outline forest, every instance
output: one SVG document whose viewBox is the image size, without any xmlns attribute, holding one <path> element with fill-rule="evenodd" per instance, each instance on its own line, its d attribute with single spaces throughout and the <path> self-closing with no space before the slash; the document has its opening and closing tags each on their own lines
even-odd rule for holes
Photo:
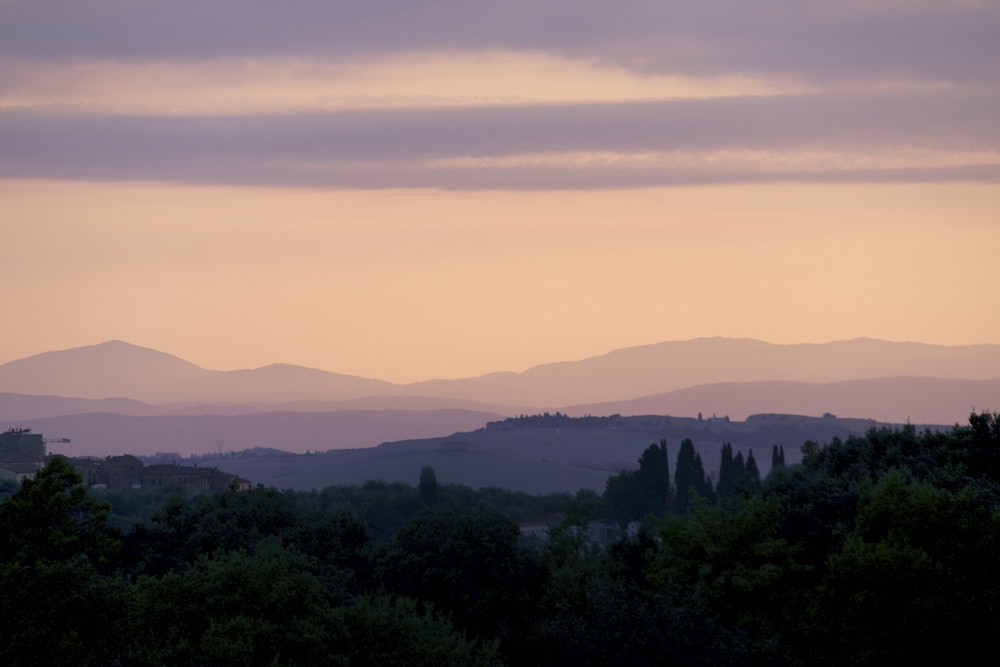
<svg viewBox="0 0 1000 667">
<path fill-rule="evenodd" d="M 784 466 L 784 452 L 775 447 L 768 475 L 761 477 L 757 462 L 726 445 L 719 470 L 707 475 L 691 441 L 652 443 L 633 469 L 610 477 L 603 495 L 590 492 L 541 496 L 439 483 L 428 466 L 413 485 L 377 482 L 304 493 L 266 488 L 190 497 L 171 492 L 95 496 L 63 457 L 53 456 L 34 479 L 3 487 L 0 499 L 0 651 L 6 664 L 107 665 L 877 665 L 913 663 L 994 664 L 994 633 L 1000 621 L 1000 414 L 973 413 L 966 424 L 944 432 L 885 427 L 821 444 L 804 442 L 802 463 Z M 620 536 L 606 545 L 593 543 L 586 529 L 598 520 L 621 526 Z M 549 538 L 534 544 L 522 539 L 519 523 L 547 523 Z"/>
</svg>

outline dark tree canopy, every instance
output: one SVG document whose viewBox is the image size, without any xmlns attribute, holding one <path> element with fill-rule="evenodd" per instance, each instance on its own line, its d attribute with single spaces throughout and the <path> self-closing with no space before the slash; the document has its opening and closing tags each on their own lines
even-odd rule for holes
<svg viewBox="0 0 1000 667">
<path fill-rule="evenodd" d="M 638 471 L 624 471 L 608 479 L 605 489 L 605 499 L 613 520 L 623 526 L 632 521 L 641 519 L 648 515 L 662 517 L 668 513 L 673 503 L 673 494 L 670 482 L 670 472 L 668 448 L 666 441 L 662 439 L 659 444 L 652 444 L 640 455 Z"/>
<path fill-rule="evenodd" d="M 434 469 L 430 466 L 424 466 L 421 471 L 419 482 L 419 489 L 421 497 L 425 503 L 430 503 L 436 500 L 437 494 L 437 481 Z"/>
<path fill-rule="evenodd" d="M 678 455 L 675 474 L 675 493 L 674 510 L 676 514 L 681 515 L 686 514 L 697 496 L 705 500 L 710 499 L 713 495 L 712 490 L 707 478 L 700 456 L 695 451 L 691 438 L 685 438 L 682 442 Z"/>
<path fill-rule="evenodd" d="M 1000 613 L 1000 415 L 984 413 L 951 430 L 918 432 L 914 427 L 882 428 L 824 444 L 806 442 L 802 463 L 785 466 L 781 447 L 772 449 L 772 468 L 762 481 L 754 455 L 723 444 L 718 488 L 713 490 L 692 440 L 680 443 L 672 489 L 665 441 L 644 449 L 637 469 L 610 476 L 603 498 L 592 491 L 536 497 L 505 491 L 435 483 L 436 497 L 428 501 L 428 473 L 417 486 L 379 482 L 304 493 L 261 488 L 199 497 L 113 494 L 97 500 L 60 456 L 0 500 L 0 652 L 6 664 L 99 665 L 332 664 L 501 665 L 776 665 L 993 664 Z M 601 522 L 604 516 L 619 522 L 655 516 L 605 545 L 594 540 L 617 531 Z M 539 524 L 548 526 L 548 539 L 526 543 L 517 522 Z M 121 524 L 123 510 L 138 517 Z"/>
</svg>

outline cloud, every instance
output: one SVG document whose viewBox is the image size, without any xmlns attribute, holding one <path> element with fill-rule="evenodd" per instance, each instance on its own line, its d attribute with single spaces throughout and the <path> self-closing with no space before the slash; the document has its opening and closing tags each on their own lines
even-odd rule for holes
<svg viewBox="0 0 1000 667">
<path fill-rule="evenodd" d="M 0 1 L 0 177 L 376 188 L 609 188 L 696 182 L 996 180 L 1000 120 L 1000 6 L 993 2 L 916 0 L 795 0 L 678 2 L 568 0 L 473 3 L 457 0 L 410 2 L 218 0 L 200 3 L 153 0 L 130 4 L 111 0 Z"/>
<path fill-rule="evenodd" d="M 215 59 L 201 62 L 183 61 L 120 62 L 116 61 L 59 62 L 7 61 L 0 64 L 0 108 L 138 114 L 265 114 L 358 108 L 511 105 L 545 102 L 617 101 L 810 92 L 816 88 L 800 83 L 756 77 L 688 77 L 676 75 L 641 75 L 619 67 L 531 52 L 476 52 L 456 54 L 418 53 L 348 62 L 273 58 Z"/>
<path fill-rule="evenodd" d="M 827 81 L 893 79 L 962 82 L 995 82 L 1000 74 L 1000 6 L 992 2 L 777 0 L 749 3 L 742 0 L 720 0 L 701 2 L 630 0 L 614 3 L 585 0 L 535 2 L 472 3 L 465 0 L 391 1 L 380 2 L 299 0 L 277 3 L 266 0 L 217 0 L 206 3 L 169 0 L 123 3 L 113 0 L 56 0 L 45 2 L 0 2 L 0 57 L 29 59 L 140 60 L 302 56 L 338 60 L 422 51 L 531 50 L 622 65 L 637 71 L 698 75 L 747 74 L 819 79 Z"/>
<path fill-rule="evenodd" d="M 63 178 L 348 187 L 521 188 L 591 188 L 680 183 L 773 180 L 922 180 L 966 178 L 995 181 L 1000 140 L 1000 93 L 966 91 L 868 92 L 854 93 L 757 96 L 641 102 L 385 109 L 293 114 L 221 116 L 119 116 L 107 114 L 45 113 L 16 110 L 0 113 L 0 176 L 11 178 Z"/>
</svg>

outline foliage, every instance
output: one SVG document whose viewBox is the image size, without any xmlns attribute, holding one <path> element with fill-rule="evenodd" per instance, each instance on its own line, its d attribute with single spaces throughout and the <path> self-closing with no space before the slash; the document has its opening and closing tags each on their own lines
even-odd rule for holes
<svg viewBox="0 0 1000 667">
<path fill-rule="evenodd" d="M 427 605 L 422 605 L 410 598 L 394 598 L 384 595 L 362 597 L 353 605 L 334 609 L 331 622 L 346 634 L 342 649 L 346 664 L 410 667 L 424 666 L 428 667 L 472 665 L 485 667 L 502 664 L 499 657 L 499 643 L 470 640 L 455 630 L 450 622 Z"/>
<path fill-rule="evenodd" d="M 888 662 L 951 661 L 974 664 L 990 651 L 991 642 L 987 639 L 1000 622 L 1000 578 L 995 569 L 996 554 L 1000 553 L 1000 514 L 988 510 L 975 490 L 970 487 L 955 495 L 926 483 L 909 481 L 897 470 L 862 491 L 857 515 L 838 550 L 831 554 L 816 604 L 817 624 L 830 656 L 840 664 L 884 664 Z"/>
<path fill-rule="evenodd" d="M 703 501 L 714 501 L 714 494 L 711 484 L 706 476 L 700 455 L 695 452 L 693 444 L 690 438 L 685 438 L 682 442 L 678 455 L 675 471 L 675 490 L 674 510 L 677 515 L 685 515 L 693 505 L 697 504 L 699 498 Z"/>
<path fill-rule="evenodd" d="M 90 496 L 79 475 L 63 456 L 54 456 L 36 475 L 34 479 L 25 479 L 17 492 L 0 506 L 0 553 L 5 557 L 27 562 L 50 561 L 65 561 L 71 558 L 81 558 L 91 565 L 104 567 L 110 561 L 117 546 L 117 537 L 107 526 L 108 508 Z"/>
<path fill-rule="evenodd" d="M 426 503 L 432 503 L 436 500 L 437 494 L 437 481 L 434 469 L 430 466 L 424 466 L 421 471 L 419 483 L 419 490 L 422 500 Z"/>
<path fill-rule="evenodd" d="M 520 620 L 532 606 L 532 588 L 540 574 L 530 553 L 519 547 L 519 529 L 511 520 L 499 514 L 464 510 L 444 513 L 425 513 L 407 523 L 388 546 L 378 566 L 380 583 L 392 594 L 420 599 L 451 615 L 457 628 L 473 635 L 491 639 L 504 636 L 514 636 Z"/>
<path fill-rule="evenodd" d="M 639 468 L 635 471 L 624 471 L 607 479 L 604 496 L 612 520 L 623 526 L 632 521 L 641 519 L 648 515 L 661 517 L 666 515 L 673 502 L 667 443 L 662 439 L 659 444 L 652 444 L 644 451 L 639 460 Z"/>
<path fill-rule="evenodd" d="M 116 534 L 107 525 L 107 507 L 90 497 L 79 476 L 63 457 L 55 456 L 31 479 L 24 480 L 19 490 L 0 505 L 0 616 L 5 620 L 0 626 L 0 652 L 8 664 L 33 664 L 41 655 L 49 656 L 47 664 L 103 664 L 113 655 L 120 621 L 119 609 L 120 583 L 112 574 L 112 564 L 117 558 L 120 543 Z"/>
<path fill-rule="evenodd" d="M 610 477 L 603 497 L 589 491 L 536 497 L 500 490 L 440 484 L 432 497 L 425 488 L 376 482 L 301 494 L 264 488 L 199 497 L 110 498 L 130 520 L 111 525 L 108 505 L 93 498 L 64 459 L 57 457 L 0 503 L 0 653 L 9 664 L 102 665 L 476 664 L 785 665 L 893 664 L 922 661 L 990 664 L 994 631 L 1000 622 L 1000 416 L 987 413 L 971 416 L 968 425 L 941 432 L 880 428 L 828 444 L 805 443 L 803 463 L 784 467 L 781 449 L 772 449 L 772 471 L 760 481 L 753 456 L 724 445 L 718 487 L 712 490 L 690 439 L 681 444 L 675 468 L 676 494 L 672 496 L 665 443 L 651 445 L 639 458 L 639 469 Z M 621 523 L 645 515 L 640 530 L 604 548 L 589 536 L 605 512 Z M 522 547 L 516 519 L 550 523 L 549 541 L 536 548 Z M 672 497 L 680 516 L 668 513 Z"/>
<path fill-rule="evenodd" d="M 196 664 L 310 665 L 324 663 L 329 643 L 335 641 L 337 629 L 328 621 L 329 610 L 321 583 L 305 571 L 300 559 L 273 540 L 266 540 L 251 553 L 233 551 L 200 557 L 194 565 L 182 573 L 170 573 L 160 578 L 141 576 L 128 593 L 129 625 L 127 655 L 128 662 L 139 665 Z"/>
</svg>

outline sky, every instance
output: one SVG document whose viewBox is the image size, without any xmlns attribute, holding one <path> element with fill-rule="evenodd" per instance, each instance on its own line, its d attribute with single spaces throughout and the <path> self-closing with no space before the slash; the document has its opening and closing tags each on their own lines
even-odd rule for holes
<svg viewBox="0 0 1000 667">
<path fill-rule="evenodd" d="M 400 382 L 475 375 L 597 355 L 626 346 L 707 336 L 751 337 L 778 343 L 822 342 L 863 336 L 944 344 L 1000 343 L 1000 261 L 1000 3 L 995 0 L 799 0 L 474 2 L 187 0 L 0 0 L 0 304 L 7 316 L 0 330 L 0 363 L 46 351 L 118 339 L 168 352 L 208 368 L 224 370 L 284 362 Z"/>
</svg>

